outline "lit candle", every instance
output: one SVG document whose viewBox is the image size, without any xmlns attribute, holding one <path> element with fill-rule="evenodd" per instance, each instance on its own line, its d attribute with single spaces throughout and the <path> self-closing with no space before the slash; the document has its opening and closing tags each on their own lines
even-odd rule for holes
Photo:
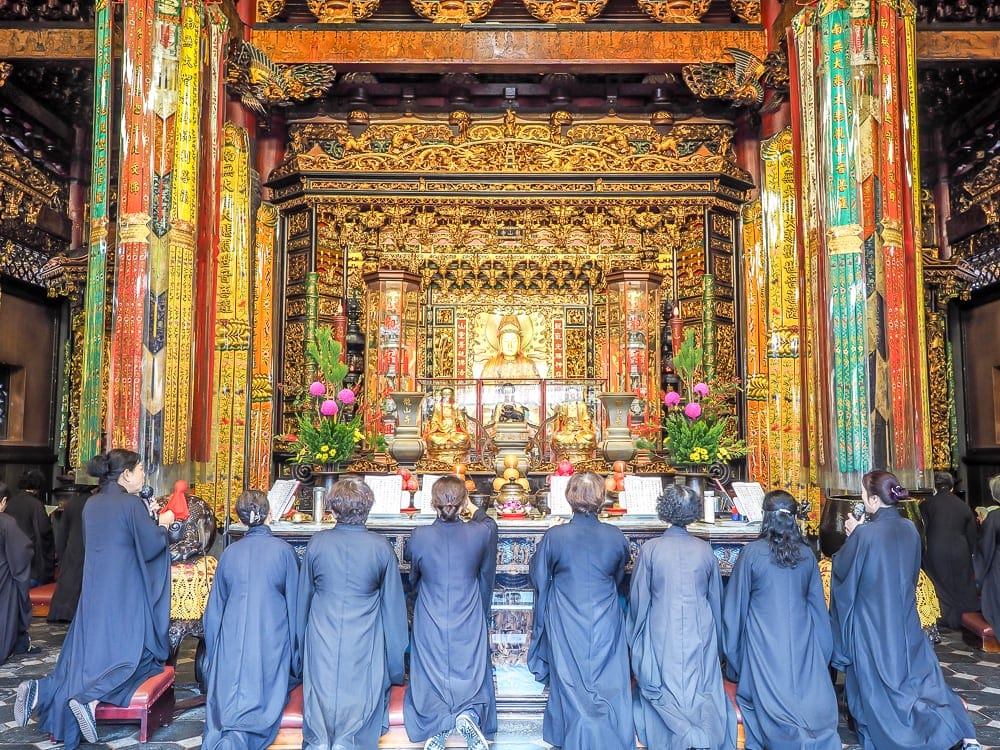
<svg viewBox="0 0 1000 750">
<path fill-rule="evenodd" d="M 683 342 L 683 320 L 680 315 L 679 303 L 673 307 L 673 311 L 670 320 L 670 325 L 672 344 L 672 349 L 675 355 L 679 350 Z"/>
</svg>

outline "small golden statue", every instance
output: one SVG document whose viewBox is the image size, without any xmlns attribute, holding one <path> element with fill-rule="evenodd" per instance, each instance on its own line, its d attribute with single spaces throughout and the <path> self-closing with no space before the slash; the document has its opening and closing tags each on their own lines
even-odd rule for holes
<svg viewBox="0 0 1000 750">
<path fill-rule="evenodd" d="M 557 405 L 554 421 L 551 444 L 557 462 L 565 459 L 575 463 L 592 459 L 597 445 L 595 426 L 586 403 L 578 397 Z"/>
<path fill-rule="evenodd" d="M 471 441 L 467 416 L 463 407 L 455 403 L 454 389 L 450 387 L 441 388 L 439 401 L 434 408 L 424 435 L 428 456 L 432 459 L 447 463 L 468 462 Z"/>
</svg>

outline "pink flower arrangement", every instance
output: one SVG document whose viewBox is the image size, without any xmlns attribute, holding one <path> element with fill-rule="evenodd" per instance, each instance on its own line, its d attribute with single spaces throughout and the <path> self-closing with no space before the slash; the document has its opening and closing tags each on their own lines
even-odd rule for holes
<svg viewBox="0 0 1000 750">
<path fill-rule="evenodd" d="M 323 401 L 320 407 L 320 413 L 324 416 L 331 417 L 335 415 L 339 412 L 339 407 L 336 401 L 331 399 L 328 399 Z"/>
<path fill-rule="evenodd" d="M 706 397 L 709 393 L 709 387 L 705 382 L 700 382 L 695 384 L 693 388 L 694 393 L 700 397 Z"/>
<path fill-rule="evenodd" d="M 356 398 L 354 391 L 348 388 L 344 388 L 337 393 L 337 398 L 342 404 L 347 405 L 353 404 L 355 402 Z"/>
<path fill-rule="evenodd" d="M 693 419 L 700 417 L 702 413 L 702 406 L 697 402 L 692 401 L 687 404 L 684 409 L 684 413 L 688 418 Z"/>
<path fill-rule="evenodd" d="M 668 391 L 664 397 L 664 402 L 667 407 L 674 407 L 678 406 L 681 400 L 680 394 L 675 391 Z"/>
<path fill-rule="evenodd" d="M 309 392 L 311 396 L 315 397 L 319 397 L 325 395 L 326 391 L 326 387 L 323 382 L 318 380 L 311 383 L 309 388 Z"/>
</svg>

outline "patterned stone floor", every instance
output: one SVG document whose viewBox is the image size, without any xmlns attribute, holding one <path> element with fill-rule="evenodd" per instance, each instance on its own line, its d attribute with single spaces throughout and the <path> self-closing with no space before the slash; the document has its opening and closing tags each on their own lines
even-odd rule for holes
<svg viewBox="0 0 1000 750">
<path fill-rule="evenodd" d="M 1000 748 L 1000 655 L 975 651 L 963 643 L 958 633 L 943 633 L 943 641 L 937 648 L 948 683 L 966 700 L 982 746 L 988 748 Z M 60 747 L 39 735 L 34 721 L 24 728 L 15 727 L 13 719 L 13 705 L 16 686 L 23 679 L 42 676 L 51 670 L 66 631 L 66 626 L 48 624 L 36 617 L 32 629 L 32 641 L 44 649 L 38 654 L 13 657 L 0 667 L 0 750 Z M 177 750 L 200 747 L 205 708 L 200 707 L 178 714 L 171 725 L 152 732 L 152 741 L 140 745 L 137 725 L 100 724 L 100 743 L 84 747 L 105 748 L 125 748 L 141 746 L 150 750 Z M 541 725 L 540 719 L 501 716 L 500 729 L 492 750 L 540 750 L 550 747 L 540 739 Z M 177 667 L 178 686 L 190 686 L 177 691 L 178 701 L 193 696 L 193 640 L 184 643 Z M 857 748 L 857 736 L 847 728 L 842 717 L 840 732 L 845 748 Z"/>
</svg>

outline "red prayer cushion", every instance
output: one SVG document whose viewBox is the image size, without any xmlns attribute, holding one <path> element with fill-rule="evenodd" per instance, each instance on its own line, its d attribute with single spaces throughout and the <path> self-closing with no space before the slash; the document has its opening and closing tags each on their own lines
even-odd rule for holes
<svg viewBox="0 0 1000 750">
<path fill-rule="evenodd" d="M 162 672 L 147 679 L 136 690 L 129 704 L 126 708 L 131 709 L 136 709 L 151 706 L 174 683 L 175 675 L 174 666 L 165 666 Z M 102 709 L 120 710 L 120 707 L 99 703 L 94 718 L 102 719 Z"/>
</svg>

